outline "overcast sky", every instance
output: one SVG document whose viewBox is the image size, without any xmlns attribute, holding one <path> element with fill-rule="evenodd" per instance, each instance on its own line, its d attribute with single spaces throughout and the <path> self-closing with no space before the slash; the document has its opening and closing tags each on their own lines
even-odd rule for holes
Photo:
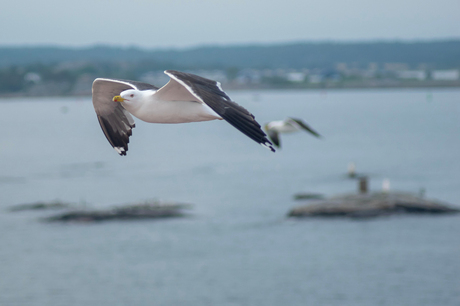
<svg viewBox="0 0 460 306">
<path fill-rule="evenodd" d="M 96 44 L 104 44 L 118 46 L 136 46 L 148 48 L 181 47 L 191 47 L 201 45 L 228 45 L 254 43 L 274 43 L 298 41 L 351 40 L 415 40 L 460 38 L 460 0 L 387 0 L 383 1 L 363 0 L 211 0 L 182 1 L 176 0 L 155 1 L 151 0 L 82 0 L 74 1 L 40 0 L 15 0 L 3 5 L 0 11 L 0 46 L 11 45 L 39 45 L 86 46 Z"/>
</svg>

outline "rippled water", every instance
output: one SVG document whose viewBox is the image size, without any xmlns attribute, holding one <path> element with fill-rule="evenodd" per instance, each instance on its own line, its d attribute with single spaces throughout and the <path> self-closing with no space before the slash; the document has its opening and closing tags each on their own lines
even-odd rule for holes
<svg viewBox="0 0 460 306">
<path fill-rule="evenodd" d="M 274 154 L 253 142 L 225 122 L 211 122 L 175 125 L 144 124 L 138 120 L 127 157 L 121 157 L 110 147 L 99 127 L 89 98 L 0 99 L 2 114 L 0 144 L 0 305 L 353 305 L 460 305 L 460 216 L 423 216 L 393 217 L 361 221 L 340 219 L 291 220 L 285 217 L 290 208 L 298 204 L 291 197 L 297 192 L 314 192 L 329 195 L 356 190 L 356 182 L 344 178 L 348 162 L 355 161 L 358 171 L 370 175 L 370 189 L 379 190 L 384 178 L 390 179 L 392 189 L 415 192 L 425 189 L 428 197 L 460 205 L 460 90 L 424 90 L 391 91 L 294 91 L 228 92 L 233 99 L 253 112 L 260 123 L 292 116 L 303 118 L 325 137 L 319 140 L 302 133 L 282 136 L 283 149 Z M 152 199 L 192 203 L 193 207 L 187 218 L 156 221 L 110 222 L 95 224 L 49 224 L 38 221 L 53 212 L 7 212 L 7 207 L 16 204 L 56 199 L 93 207 L 103 207 Z"/>
</svg>

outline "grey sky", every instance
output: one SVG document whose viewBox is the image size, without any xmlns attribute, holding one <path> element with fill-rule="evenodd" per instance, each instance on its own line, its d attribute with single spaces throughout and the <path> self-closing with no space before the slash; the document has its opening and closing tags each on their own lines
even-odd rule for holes
<svg viewBox="0 0 460 306">
<path fill-rule="evenodd" d="M 207 44 L 273 43 L 312 40 L 371 40 L 460 38 L 460 0 L 387 0 L 383 1 L 363 0 L 254 0 L 208 0 L 186 1 L 172 0 L 158 1 L 136 0 L 81 0 L 77 1 L 35 0 L 15 0 L 3 5 L 0 11 L 0 45 L 24 45 L 47 44 L 70 46 L 83 46 L 95 44 L 103 44 L 127 46 L 132 45 L 151 48 L 162 47 L 186 47 Z"/>
</svg>

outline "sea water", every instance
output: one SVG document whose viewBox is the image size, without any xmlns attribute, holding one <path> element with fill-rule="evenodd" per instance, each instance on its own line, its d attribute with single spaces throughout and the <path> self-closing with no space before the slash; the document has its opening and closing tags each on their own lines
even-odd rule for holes
<svg viewBox="0 0 460 306">
<path fill-rule="evenodd" d="M 47 98 L 12 98 L 0 100 L 0 296 L 0 305 L 369 305 L 460 305 L 460 216 L 400 216 L 363 220 L 333 219 L 291 219 L 286 217 L 289 210 L 300 203 L 292 198 L 297 193 L 318 193 L 328 196 L 357 191 L 357 182 L 346 177 L 347 165 L 354 161 L 358 173 L 368 176 L 371 191 L 381 190 L 383 180 L 390 180 L 390 189 L 417 193 L 456 205 L 460 205 L 460 89 L 407 89 L 402 90 L 284 91 L 246 91 L 228 92 L 231 98 L 252 112 L 261 124 L 290 116 L 303 119 L 324 137 L 318 139 L 305 132 L 281 136 L 282 148 L 272 154 L 223 121 L 170 125 L 146 124 L 137 120 L 127 156 L 121 157 L 110 146 L 100 128 L 89 97 Z M 8 208 L 17 204 L 58 200 L 89 208 L 103 208 L 153 199 L 193 204 L 185 218 L 120 222 L 54 224 L 42 222 L 42 218 L 58 212 L 9 212 Z"/>
</svg>

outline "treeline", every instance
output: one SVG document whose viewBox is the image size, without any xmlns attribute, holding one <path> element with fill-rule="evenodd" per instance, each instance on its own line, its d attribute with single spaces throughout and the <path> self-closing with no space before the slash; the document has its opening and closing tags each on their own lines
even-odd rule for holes
<svg viewBox="0 0 460 306">
<path fill-rule="evenodd" d="M 460 40 L 409 42 L 376 42 L 342 43 L 327 42 L 319 43 L 299 43 L 268 45 L 227 46 L 208 46 L 186 49 L 152 50 L 137 48 L 126 48 L 99 46 L 84 48 L 40 47 L 0 47 L 0 67 L 41 63 L 48 64 L 66 62 L 124 62 L 129 63 L 145 61 L 174 65 L 191 69 L 202 68 L 225 69 L 230 67 L 262 69 L 285 68 L 324 68 L 331 67 L 339 62 L 352 63 L 359 65 L 366 65 L 371 62 L 377 63 L 400 62 L 415 66 L 423 63 L 441 69 L 460 66 Z"/>
<path fill-rule="evenodd" d="M 188 49 L 150 50 L 138 48 L 126 48 L 102 46 L 95 46 L 84 48 L 42 47 L 0 47 L 0 93 L 30 92 L 40 82 L 44 84 L 68 84 L 62 88 L 67 88 L 62 94 L 68 93 L 85 76 L 91 76 L 136 79 L 150 71 L 159 71 L 167 69 L 190 70 L 222 70 L 231 79 L 240 71 L 246 69 L 313 69 L 333 72 L 338 63 L 345 63 L 350 67 L 367 67 L 372 63 L 376 65 L 383 65 L 387 63 L 403 63 L 409 68 L 425 67 L 431 69 L 460 69 L 460 40 L 449 40 L 447 41 L 401 42 L 375 42 L 341 43 L 328 42 L 318 43 L 299 43 L 268 45 L 226 46 L 206 46 Z"/>
</svg>

